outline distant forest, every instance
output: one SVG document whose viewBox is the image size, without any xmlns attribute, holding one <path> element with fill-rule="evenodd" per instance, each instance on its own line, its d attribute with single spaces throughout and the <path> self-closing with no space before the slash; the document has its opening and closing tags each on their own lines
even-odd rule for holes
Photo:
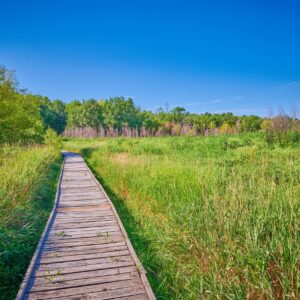
<svg viewBox="0 0 300 300">
<path fill-rule="evenodd" d="M 202 114 L 190 113 L 183 107 L 176 107 L 168 111 L 161 108 L 154 112 L 145 110 L 135 105 L 131 98 L 117 97 L 101 100 L 91 99 L 79 101 L 74 100 L 66 104 L 60 100 L 51 100 L 47 97 L 29 93 L 25 90 L 19 89 L 14 73 L 8 70 L 4 66 L 0 66 L 0 143 L 7 143 L 24 142 L 29 143 L 42 142 L 46 129 L 52 129 L 58 134 L 76 137 L 137 136 L 192 135 L 203 135 L 245 132 L 273 129 L 288 130 L 299 126 L 299 121 L 282 114 L 274 118 L 263 118 L 253 115 L 236 116 L 230 112 L 221 114 L 207 113 Z"/>
</svg>

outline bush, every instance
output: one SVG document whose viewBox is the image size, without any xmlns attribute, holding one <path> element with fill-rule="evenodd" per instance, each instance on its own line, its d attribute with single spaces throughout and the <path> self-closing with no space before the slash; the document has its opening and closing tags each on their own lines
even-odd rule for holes
<svg viewBox="0 0 300 300">
<path fill-rule="evenodd" d="M 61 137 L 52 129 L 47 129 L 45 134 L 44 137 L 44 143 L 47 145 L 55 148 L 61 150 L 63 146 L 63 142 Z"/>
<path fill-rule="evenodd" d="M 265 139 L 266 141 L 269 145 L 276 144 L 282 147 L 291 146 L 293 146 L 299 143 L 300 141 L 300 132 L 298 131 L 288 130 L 290 131 L 284 132 L 276 132 L 269 130 L 265 132 Z"/>
<path fill-rule="evenodd" d="M 299 120 L 295 118 L 294 119 L 282 113 L 277 116 L 269 119 L 267 119 L 263 122 L 262 127 L 265 132 L 265 139 L 268 144 L 271 145 L 275 144 L 283 147 L 296 145 L 300 140 L 300 135 Z"/>
<path fill-rule="evenodd" d="M 287 134 L 287 141 L 290 145 L 294 145 L 300 142 L 300 132 L 298 131 L 289 131 Z"/>
</svg>

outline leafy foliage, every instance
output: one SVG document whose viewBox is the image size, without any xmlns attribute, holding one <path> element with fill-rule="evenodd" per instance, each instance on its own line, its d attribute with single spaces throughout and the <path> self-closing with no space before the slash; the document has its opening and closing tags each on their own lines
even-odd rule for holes
<svg viewBox="0 0 300 300">
<path fill-rule="evenodd" d="M 124 126 L 127 125 L 132 128 L 136 127 L 136 126 L 140 127 L 142 123 L 140 117 L 140 113 L 139 115 L 140 110 L 135 106 L 132 99 L 128 97 L 127 101 L 124 97 L 114 97 L 116 98 L 111 98 L 104 102 L 103 105 L 104 124 L 109 127 L 112 127 L 120 129 Z"/>
<path fill-rule="evenodd" d="M 9 143 L 18 142 L 26 140 L 27 142 L 40 141 L 42 140 L 43 125 L 38 110 L 39 104 L 36 98 L 29 94 L 25 94 L 18 92 L 16 85 L 17 85 L 10 73 L 4 67 L 0 67 L 0 139 L 0 143 Z"/>
<path fill-rule="evenodd" d="M 67 122 L 67 115 L 65 109 L 65 105 L 62 101 L 58 100 L 50 101 L 49 98 L 45 97 L 37 96 L 40 100 L 40 114 L 44 124 L 45 128 L 51 128 L 54 130 L 59 134 L 63 133 L 64 130 Z"/>
</svg>

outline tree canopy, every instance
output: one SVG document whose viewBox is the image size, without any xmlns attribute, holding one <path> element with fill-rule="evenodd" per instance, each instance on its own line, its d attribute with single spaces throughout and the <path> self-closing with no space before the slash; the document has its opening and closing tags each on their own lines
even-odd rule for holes
<svg viewBox="0 0 300 300">
<path fill-rule="evenodd" d="M 136 134 L 147 131 L 152 134 L 159 132 L 163 134 L 173 134 L 177 135 L 183 132 L 188 134 L 193 130 L 194 134 L 220 133 L 247 132 L 260 130 L 266 123 L 263 118 L 254 115 L 248 116 L 235 116 L 231 112 L 218 114 L 210 113 L 198 114 L 189 112 L 183 107 L 176 106 L 169 111 L 160 108 L 155 112 L 144 110 L 134 104 L 133 99 L 120 96 L 102 100 L 90 99 L 80 101 L 75 99 L 67 104 L 58 99 L 52 100 L 45 96 L 35 95 L 19 89 L 14 73 L 8 70 L 4 66 L 0 66 L 0 143 L 30 142 L 41 142 L 47 129 L 53 130 L 60 135 L 67 129 L 88 128 L 114 130 L 122 133 L 124 128 L 134 129 Z"/>
</svg>

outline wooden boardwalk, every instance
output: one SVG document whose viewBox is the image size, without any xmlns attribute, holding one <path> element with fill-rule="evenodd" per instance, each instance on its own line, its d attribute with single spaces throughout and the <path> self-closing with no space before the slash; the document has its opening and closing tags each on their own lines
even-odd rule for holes
<svg viewBox="0 0 300 300">
<path fill-rule="evenodd" d="M 96 180 L 81 156 L 66 152 L 58 187 L 54 207 L 18 294 L 16 299 L 52 299 L 61 300 L 70 299 L 74 300 L 113 299 L 134 299 L 138 300 L 147 299 L 156 299 L 148 282 L 144 270 L 135 253 L 112 203 L 100 184 Z"/>
</svg>

